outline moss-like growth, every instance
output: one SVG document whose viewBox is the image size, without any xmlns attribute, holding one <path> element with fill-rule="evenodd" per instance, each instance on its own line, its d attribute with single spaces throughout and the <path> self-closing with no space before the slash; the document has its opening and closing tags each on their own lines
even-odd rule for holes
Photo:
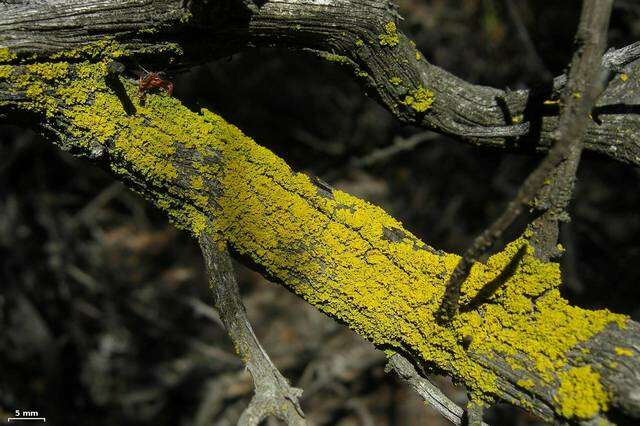
<svg viewBox="0 0 640 426">
<path fill-rule="evenodd" d="M 434 101 L 435 96 L 430 90 L 426 89 L 421 85 L 418 89 L 414 90 L 408 95 L 404 98 L 404 104 L 410 107 L 416 111 L 422 113 L 426 111 L 430 108 Z"/>
<path fill-rule="evenodd" d="M 26 66 L 27 74 L 37 79 L 40 79 L 46 82 L 65 80 L 68 78 L 69 67 L 66 62 L 59 62 L 57 63 L 41 63 L 28 65 Z"/>
<path fill-rule="evenodd" d="M 379 41 L 380 45 L 393 47 L 399 44 L 399 36 L 397 30 L 396 24 L 391 21 L 384 25 L 384 32 L 378 36 Z"/>
<path fill-rule="evenodd" d="M 5 80 L 9 79 L 12 73 L 14 68 L 12 66 L 8 65 L 0 65 L 0 80 Z"/>
<path fill-rule="evenodd" d="M 140 34 L 146 34 L 150 35 L 157 34 L 158 32 L 158 28 L 156 27 L 151 26 L 151 27 L 142 28 L 137 32 Z"/>
<path fill-rule="evenodd" d="M 530 379 L 521 379 L 523 380 L 518 380 L 516 384 L 521 387 L 528 390 L 532 389 L 535 385 L 535 383 Z"/>
</svg>

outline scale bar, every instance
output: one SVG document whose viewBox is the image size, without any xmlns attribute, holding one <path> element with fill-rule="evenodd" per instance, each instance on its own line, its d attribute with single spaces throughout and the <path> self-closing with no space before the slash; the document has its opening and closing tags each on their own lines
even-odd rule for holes
<svg viewBox="0 0 640 426">
<path fill-rule="evenodd" d="M 16 421 L 41 421 L 46 422 L 46 418 L 44 417 L 13 417 L 6 419 L 9 421 L 7 422 Z"/>
</svg>

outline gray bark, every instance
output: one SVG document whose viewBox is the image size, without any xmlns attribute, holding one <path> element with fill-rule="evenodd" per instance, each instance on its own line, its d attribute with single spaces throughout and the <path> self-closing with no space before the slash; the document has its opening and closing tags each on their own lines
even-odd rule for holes
<svg viewBox="0 0 640 426">
<path fill-rule="evenodd" d="M 402 32 L 397 32 L 397 44 L 381 43 L 380 36 L 386 34 L 385 25 L 398 20 L 398 15 L 391 2 L 376 0 L 337 0 L 325 1 L 273 0 L 261 3 L 258 8 L 247 8 L 243 2 L 231 0 L 211 2 L 200 0 L 147 1 L 81 0 L 46 2 L 19 1 L 0 4 L 0 47 L 7 47 L 25 61 L 41 60 L 63 50 L 76 49 L 88 43 L 110 37 L 118 41 L 138 57 L 164 65 L 195 64 L 226 56 L 247 47 L 270 46 L 302 49 L 316 53 L 350 68 L 365 89 L 400 120 L 445 134 L 474 145 L 528 152 L 545 152 L 551 144 L 558 122 L 558 107 L 544 102 L 559 100 L 567 76 L 556 77 L 551 88 L 512 91 L 476 85 L 462 80 L 422 58 Z M 609 51 L 604 64 L 614 71 L 614 77 L 593 110 L 599 121 L 591 120 L 585 132 L 585 148 L 625 163 L 640 165 L 640 42 L 622 49 Z M 434 104 L 427 111 L 418 111 L 405 104 L 406 96 L 422 86 L 434 93 Z M 395 76 L 403 82 L 396 86 L 389 81 Z"/>
</svg>

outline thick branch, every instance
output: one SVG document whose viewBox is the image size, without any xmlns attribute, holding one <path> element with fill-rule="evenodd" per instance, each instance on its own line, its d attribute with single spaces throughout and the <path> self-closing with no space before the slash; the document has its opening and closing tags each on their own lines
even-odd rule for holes
<svg viewBox="0 0 640 426">
<path fill-rule="evenodd" d="M 76 64 L 60 63 L 0 67 L 0 98 L 5 107 L 19 113 L 35 113 L 53 140 L 66 150 L 94 158 L 165 211 L 177 225 L 199 235 L 204 231 L 227 243 L 243 260 L 250 262 L 331 317 L 336 318 L 381 348 L 392 348 L 434 371 L 447 373 L 466 385 L 476 400 L 502 399 L 547 419 L 588 420 L 608 412 L 640 417 L 640 402 L 636 391 L 640 374 L 638 325 L 624 317 L 604 311 L 589 311 L 569 306 L 557 291 L 561 281 L 558 265 L 537 260 L 527 240 L 521 238 L 483 264 L 476 264 L 462 291 L 460 315 L 446 327 L 435 323 L 434 318 L 447 280 L 460 257 L 433 249 L 402 228 L 401 224 L 377 207 L 294 172 L 276 156 L 209 111 L 191 112 L 176 100 L 161 94 L 149 94 L 144 105 L 139 102 L 134 82 L 107 76 L 108 64 L 84 62 Z M 614 368 L 601 364 L 601 358 L 624 365 L 628 372 L 623 380 Z"/>
<path fill-rule="evenodd" d="M 272 0 L 262 3 L 259 8 L 248 8 L 238 0 L 212 2 L 174 0 L 145 2 L 104 0 L 88 3 L 81 0 L 67 0 L 52 2 L 24 2 L 4 6 L 0 22 L 0 45 L 9 48 L 4 59 L 9 61 L 14 53 L 21 58 L 40 58 L 71 49 L 86 48 L 75 51 L 73 57 L 97 57 L 105 50 L 85 45 L 89 42 L 99 42 L 107 37 L 120 41 L 126 54 L 147 62 L 177 63 L 200 62 L 227 55 L 245 47 L 266 45 L 307 49 L 349 68 L 366 89 L 401 120 L 443 133 L 477 145 L 528 151 L 546 151 L 554 140 L 553 135 L 558 126 L 558 111 L 553 103 L 559 99 L 566 77 L 558 77 L 551 88 L 533 91 L 506 91 L 470 84 L 431 64 L 396 27 L 397 12 L 384 0 L 340 0 L 324 1 Z M 640 131 L 640 43 L 618 51 L 610 52 L 604 61 L 618 73 L 598 102 L 595 113 L 598 119 L 590 122 L 585 135 L 585 147 L 625 163 L 640 164 L 640 144 L 637 135 Z"/>
</svg>

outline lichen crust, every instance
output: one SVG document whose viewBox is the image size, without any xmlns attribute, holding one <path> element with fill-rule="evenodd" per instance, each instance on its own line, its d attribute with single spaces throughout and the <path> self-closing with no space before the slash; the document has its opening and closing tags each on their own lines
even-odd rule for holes
<svg viewBox="0 0 640 426">
<path fill-rule="evenodd" d="M 197 235 L 202 232 L 212 233 L 242 256 L 246 256 L 295 293 L 326 314 L 341 321 L 378 346 L 416 354 L 427 365 L 450 374 L 467 385 L 476 398 L 488 401 L 501 394 L 496 373 L 479 360 L 501 357 L 513 371 L 520 371 L 537 385 L 555 388 L 559 414 L 583 418 L 607 409 L 610 400 L 596 372 L 570 365 L 569 351 L 612 324 L 623 328 L 628 318 L 603 310 L 591 311 L 572 306 L 560 295 L 561 274 L 558 264 L 539 261 L 525 236 L 517 239 L 483 263 L 476 263 L 462 289 L 461 314 L 448 326 L 434 320 L 449 277 L 460 257 L 434 250 L 411 233 L 379 207 L 336 189 L 324 195 L 307 175 L 295 172 L 280 158 L 251 139 L 221 117 L 207 109 L 195 113 L 164 93 L 149 93 L 144 104 L 138 97 L 135 82 L 119 77 L 136 111 L 128 113 L 112 87 L 107 84 L 106 61 L 72 63 L 52 62 L 0 72 L 0 82 L 18 83 L 26 95 L 25 107 L 41 113 L 49 123 L 57 123 L 67 143 L 84 150 L 97 145 L 107 151 L 112 170 L 166 212 L 176 225 Z M 568 396 L 583 378 L 590 384 L 579 396 L 585 401 L 578 404 Z M 411 106 L 418 111 L 429 99 L 428 94 L 415 93 Z M 535 385 L 525 378 L 519 385 L 527 389 Z M 486 293 L 486 285 L 498 282 L 492 292 Z"/>
</svg>

